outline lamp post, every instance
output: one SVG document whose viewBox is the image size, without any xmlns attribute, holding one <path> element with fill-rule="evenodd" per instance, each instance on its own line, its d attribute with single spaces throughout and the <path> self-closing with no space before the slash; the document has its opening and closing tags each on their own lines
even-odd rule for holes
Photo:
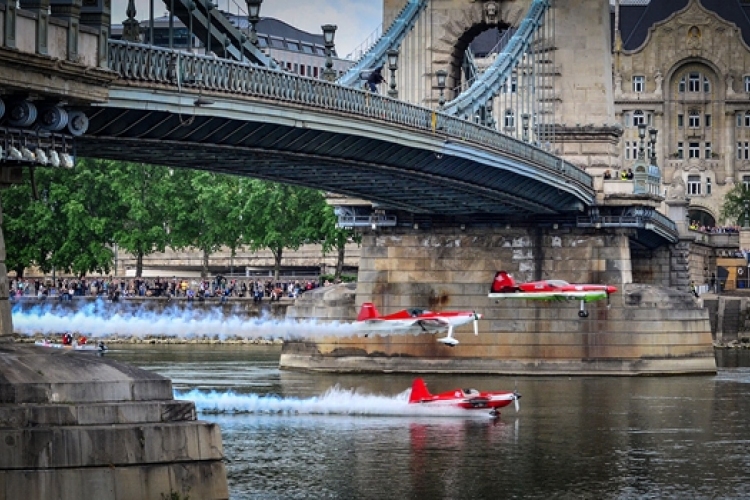
<svg viewBox="0 0 750 500">
<path fill-rule="evenodd" d="M 746 200 L 744 202 L 744 212 L 743 229 L 750 229 L 749 213 L 750 205 L 750 201 Z"/>
<path fill-rule="evenodd" d="M 485 116 L 486 126 L 490 128 L 495 128 L 495 122 L 493 114 L 493 99 L 491 96 L 487 101 L 485 107 Z"/>
<path fill-rule="evenodd" d="M 657 162 L 656 145 L 657 135 L 658 131 L 654 128 L 649 128 L 649 140 L 651 147 L 651 158 L 650 156 L 651 165 L 657 166 Z"/>
<path fill-rule="evenodd" d="M 249 36 L 250 41 L 253 45 L 258 46 L 258 39 L 257 35 L 256 26 L 260 19 L 260 8 L 263 0 L 246 0 L 247 5 L 248 9 L 248 19 L 250 31 Z"/>
<path fill-rule="evenodd" d="M 331 82 L 335 81 L 336 73 L 333 69 L 333 62 L 332 58 L 333 54 L 335 33 L 337 29 L 337 25 L 326 24 L 321 27 L 323 32 L 324 37 L 325 55 L 326 55 L 325 68 L 323 75 L 324 79 Z"/>
<path fill-rule="evenodd" d="M 398 67 L 398 61 L 399 53 L 397 49 L 391 49 L 387 51 L 388 64 L 390 72 L 390 87 L 388 91 L 388 96 L 395 99 L 398 98 L 398 92 L 396 89 L 396 79 L 395 74 Z"/>
<path fill-rule="evenodd" d="M 444 91 L 446 84 L 447 72 L 443 69 L 436 71 L 437 84 L 439 91 L 439 102 L 438 100 L 439 109 L 443 109 L 445 102 Z"/>
<path fill-rule="evenodd" d="M 646 133 L 646 124 L 642 122 L 638 125 L 639 145 L 638 160 L 645 160 L 645 148 L 644 141 Z"/>
<path fill-rule="evenodd" d="M 522 140 L 525 142 L 529 142 L 529 136 L 528 132 L 529 128 L 529 121 L 530 117 L 528 113 L 524 113 L 521 115 L 522 121 L 522 125 L 523 131 Z"/>
</svg>

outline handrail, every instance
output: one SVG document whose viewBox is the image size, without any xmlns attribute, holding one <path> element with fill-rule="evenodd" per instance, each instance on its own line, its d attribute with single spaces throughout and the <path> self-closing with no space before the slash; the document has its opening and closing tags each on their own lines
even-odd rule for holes
<svg viewBox="0 0 750 500">
<path fill-rule="evenodd" d="M 426 7 L 428 0 L 409 0 L 388 29 L 372 47 L 345 73 L 337 81 L 340 85 L 349 86 L 355 86 L 360 80 L 360 76 L 363 71 L 376 68 L 384 64 L 386 60 L 388 50 L 398 48 L 401 42 L 412 28 L 422 10 Z"/>
<path fill-rule="evenodd" d="M 560 185 L 571 183 L 573 189 L 585 189 L 593 201 L 593 182 L 591 176 L 574 165 L 539 148 L 501 133 L 493 129 L 426 108 L 355 88 L 341 86 L 328 81 L 299 76 L 291 73 L 225 59 L 116 40 L 109 40 L 109 67 L 124 80 L 163 84 L 179 89 L 183 87 L 230 94 L 255 97 L 313 108 L 328 112 L 339 112 L 398 125 L 425 132 L 436 133 L 447 143 L 470 143 L 496 154 L 515 157 L 555 176 Z"/>
</svg>

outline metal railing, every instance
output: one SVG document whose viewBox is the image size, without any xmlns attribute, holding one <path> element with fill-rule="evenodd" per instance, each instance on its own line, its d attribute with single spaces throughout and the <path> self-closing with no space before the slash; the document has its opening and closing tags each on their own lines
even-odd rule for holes
<svg viewBox="0 0 750 500">
<path fill-rule="evenodd" d="M 560 183 L 571 183 L 586 190 L 593 200 L 593 184 L 592 177 L 574 165 L 541 149 L 487 127 L 425 108 L 362 90 L 241 62 L 116 40 L 109 40 L 109 66 L 124 80 L 166 85 L 181 91 L 183 87 L 203 91 L 222 92 L 236 96 L 245 96 L 348 115 L 354 115 L 415 130 L 436 134 L 447 144 L 453 142 L 478 146 L 490 152 L 526 162 L 555 176 Z"/>
</svg>

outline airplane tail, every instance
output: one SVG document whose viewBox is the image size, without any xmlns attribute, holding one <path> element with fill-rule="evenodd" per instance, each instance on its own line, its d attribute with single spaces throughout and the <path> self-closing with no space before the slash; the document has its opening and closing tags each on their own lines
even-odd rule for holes
<svg viewBox="0 0 750 500">
<path fill-rule="evenodd" d="M 420 402 L 425 399 L 429 398 L 431 395 L 427 388 L 426 384 L 422 378 L 416 378 L 413 382 L 411 392 L 409 399 L 409 403 L 415 403 Z"/>
<path fill-rule="evenodd" d="M 362 305 L 359 313 L 357 317 L 357 321 L 364 321 L 381 317 L 374 304 L 370 302 L 366 302 L 362 304 Z"/>
<path fill-rule="evenodd" d="M 515 282 L 511 275 L 504 271 L 498 271 L 495 275 L 491 288 L 490 293 L 511 293 L 516 291 L 517 287 Z"/>
</svg>

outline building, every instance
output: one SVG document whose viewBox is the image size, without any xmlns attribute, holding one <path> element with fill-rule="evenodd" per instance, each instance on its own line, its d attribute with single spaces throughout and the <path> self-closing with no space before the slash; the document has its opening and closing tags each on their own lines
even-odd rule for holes
<svg viewBox="0 0 750 500">
<path fill-rule="evenodd" d="M 285 69 L 301 76 L 322 79 L 326 60 L 323 34 L 313 34 L 296 28 L 280 20 L 272 18 L 261 18 L 256 27 L 259 47 L 268 55 L 273 58 Z M 189 50 L 204 54 L 206 49 L 196 37 L 190 34 L 189 29 L 178 18 L 172 18 L 171 47 L 181 50 Z M 170 15 L 164 15 L 153 20 L 154 45 L 170 48 Z M 351 60 L 339 58 L 334 48 L 332 61 L 334 71 L 340 76 L 355 63 Z M 249 28 L 247 16 L 224 13 L 230 21 L 242 31 L 247 32 Z M 145 20 L 140 23 L 144 43 L 148 43 L 152 25 L 149 20 Z M 112 26 L 111 38 L 118 39 L 122 38 L 123 24 Z M 211 52 L 222 58 L 223 47 L 212 48 Z"/>
<path fill-rule="evenodd" d="M 613 73 L 615 108 L 617 118 L 624 128 L 620 144 L 622 168 L 627 168 L 637 158 L 640 141 L 638 127 L 642 123 L 657 130 L 656 156 L 667 201 L 683 196 L 689 201 L 689 218 L 702 226 L 712 227 L 736 223 L 720 219 L 724 195 L 738 183 L 750 184 L 750 2 L 746 0 L 622 0 L 612 7 Z"/>
</svg>

